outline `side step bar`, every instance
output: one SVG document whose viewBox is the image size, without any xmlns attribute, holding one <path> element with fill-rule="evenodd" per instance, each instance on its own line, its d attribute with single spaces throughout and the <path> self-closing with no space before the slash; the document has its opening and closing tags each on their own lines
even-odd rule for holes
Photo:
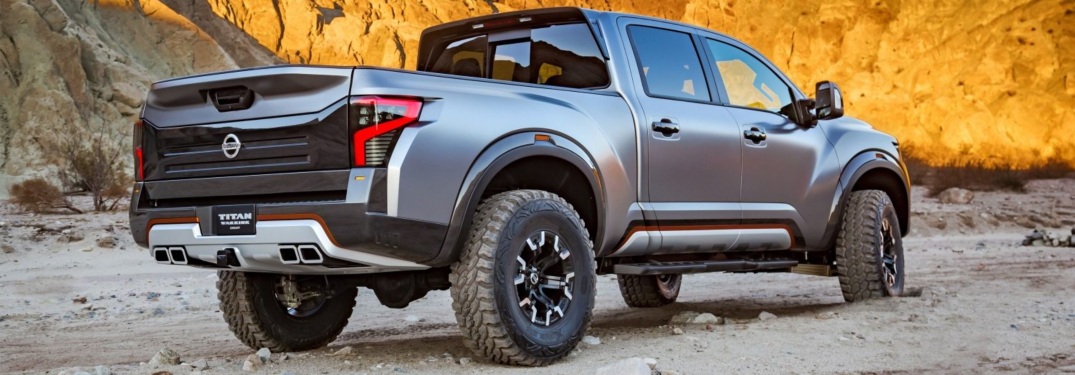
<svg viewBox="0 0 1075 375">
<path fill-rule="evenodd" d="M 762 270 L 789 269 L 798 265 L 798 261 L 792 260 L 769 260 L 759 261 L 737 260 L 720 260 L 716 261 L 699 261 L 677 262 L 651 263 L 619 264 L 614 266 L 614 274 L 641 275 L 682 274 L 694 273 L 717 272 L 758 271 Z"/>
</svg>

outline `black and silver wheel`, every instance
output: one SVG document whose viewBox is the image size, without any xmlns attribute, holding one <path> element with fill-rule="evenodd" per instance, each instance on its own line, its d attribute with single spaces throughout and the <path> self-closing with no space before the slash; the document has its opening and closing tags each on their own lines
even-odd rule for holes
<svg viewBox="0 0 1075 375">
<path fill-rule="evenodd" d="M 458 262 L 453 266 L 451 275 L 453 307 L 467 346 L 480 355 L 498 363 L 535 366 L 546 365 L 565 356 L 575 347 L 589 325 L 594 302 L 595 280 L 593 250 L 584 225 L 578 215 L 566 201 L 552 193 L 534 190 L 519 190 L 499 194 L 489 198 L 481 205 L 472 224 L 470 236 Z"/>
<path fill-rule="evenodd" d="M 265 347 L 275 352 L 308 350 L 322 347 L 333 341 L 346 325 L 355 304 L 358 288 L 332 284 L 325 276 L 296 276 L 220 271 L 217 284 L 220 307 L 231 330 L 244 344 L 255 349 Z"/>
<path fill-rule="evenodd" d="M 682 282 L 682 275 L 674 274 L 667 275 L 617 275 L 617 279 L 622 296 L 626 304 L 631 307 L 660 307 L 675 302 L 679 294 Z"/>
<path fill-rule="evenodd" d="M 865 190 L 853 192 L 848 201 L 836 247 L 836 264 L 842 291 L 846 301 L 851 302 L 886 296 L 898 296 L 903 293 L 905 273 L 903 244 L 898 218 L 893 205 L 887 194 L 878 190 Z"/>
</svg>

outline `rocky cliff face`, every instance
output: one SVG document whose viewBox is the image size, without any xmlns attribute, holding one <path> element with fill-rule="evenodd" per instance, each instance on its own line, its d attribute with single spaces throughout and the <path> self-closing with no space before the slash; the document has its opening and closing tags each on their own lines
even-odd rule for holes
<svg viewBox="0 0 1075 375">
<path fill-rule="evenodd" d="M 173 76 L 235 68 L 239 66 L 235 60 L 242 59 L 248 65 L 275 63 L 277 59 L 251 39 L 248 46 L 234 46 L 242 39 L 228 38 L 232 48 L 224 49 L 214 39 L 246 35 L 229 24 L 232 34 L 218 30 L 217 35 L 207 34 L 185 16 L 156 0 L 113 0 L 82 2 L 71 0 L 0 0 L 0 119 L 0 176 L 41 174 L 56 157 L 54 145 L 67 139 L 83 139 L 90 133 L 114 134 L 119 147 L 130 148 L 130 128 L 136 119 L 148 86 L 153 81 Z"/>
<path fill-rule="evenodd" d="M 930 3 L 892 0 L 821 0 L 759 2 L 727 0 L 677 0 L 657 2 L 630 0 L 583 1 L 579 0 L 378 0 L 357 2 L 325 0 L 114 0 L 81 2 L 74 0 L 0 0 L 0 151 L 0 173 L 17 176 L 40 171 L 51 155 L 41 146 L 57 136 L 107 129 L 121 133 L 125 143 L 149 82 L 171 76 L 279 62 L 356 65 L 414 68 L 420 30 L 438 23 L 497 12 L 549 6 L 579 6 L 662 17 L 707 27 L 739 38 L 765 54 L 809 93 L 817 80 L 835 80 L 844 89 L 849 114 L 861 118 L 913 145 L 917 153 L 940 165 L 965 155 L 990 162 L 1026 165 L 1057 157 L 1075 166 L 1075 37 L 1075 0 L 1032 1 L 1022 0 L 984 2 L 949 0 Z"/>
<path fill-rule="evenodd" d="M 809 93 L 816 81 L 827 79 L 840 83 L 847 97 L 848 112 L 894 134 L 933 163 L 942 164 L 964 157 L 1023 166 L 1057 157 L 1075 166 L 1075 51 L 1075 1 L 951 1 L 928 2 L 885 0 L 734 1 L 724 0 L 627 1 L 527 0 L 484 1 L 426 0 L 351 2 L 324 0 L 261 0 L 243 1 L 208 0 L 214 12 L 241 28 L 285 60 L 295 63 L 360 64 L 414 68 L 419 32 L 429 25 L 493 12 L 552 6 L 578 6 L 655 16 L 700 25 L 742 39 L 770 58 Z"/>
</svg>

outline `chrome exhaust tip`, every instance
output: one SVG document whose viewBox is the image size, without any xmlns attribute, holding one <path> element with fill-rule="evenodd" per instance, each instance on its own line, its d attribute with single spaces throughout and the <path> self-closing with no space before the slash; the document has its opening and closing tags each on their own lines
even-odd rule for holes
<svg viewBox="0 0 1075 375">
<path fill-rule="evenodd" d="M 279 253 L 280 259 L 282 264 L 291 265 L 300 263 L 299 253 L 297 247 L 293 245 L 279 245 Z"/>
<path fill-rule="evenodd" d="M 303 264 L 319 264 L 323 263 L 323 257 L 320 251 L 317 246 L 311 245 L 298 245 L 298 254 L 300 259 Z"/>
<path fill-rule="evenodd" d="M 153 249 L 153 256 L 156 262 L 162 264 L 171 264 L 171 260 L 169 255 L 168 248 L 158 247 Z"/>
<path fill-rule="evenodd" d="M 188 264 L 188 260 L 185 251 L 184 247 L 169 247 L 168 251 L 172 264 L 180 265 L 184 265 Z"/>
</svg>

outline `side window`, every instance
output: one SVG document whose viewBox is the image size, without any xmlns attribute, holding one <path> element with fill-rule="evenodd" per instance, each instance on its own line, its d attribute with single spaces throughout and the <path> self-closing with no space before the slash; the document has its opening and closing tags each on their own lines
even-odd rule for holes
<svg viewBox="0 0 1075 375">
<path fill-rule="evenodd" d="M 709 101 L 710 97 L 697 51 L 689 34 L 657 28 L 638 26 L 629 26 L 628 32 L 640 66 L 643 83 L 648 95 L 691 100 Z"/>
<path fill-rule="evenodd" d="M 531 34 L 532 43 L 530 54 L 532 61 L 531 68 L 536 70 L 535 74 L 525 82 L 575 88 L 588 88 L 605 87 L 609 85 L 609 75 L 605 61 L 588 25 L 579 23 L 532 29 Z"/>
<path fill-rule="evenodd" d="M 596 88 L 609 86 L 609 74 L 604 60 L 588 25 L 580 23 L 540 27 L 530 30 L 530 37 L 492 43 L 488 43 L 489 38 L 483 35 L 459 40 L 448 44 L 429 71 L 475 77 L 483 77 L 509 81 L 533 83 L 575 88 Z M 492 57 L 489 62 L 490 67 L 486 69 L 487 51 Z"/>
<path fill-rule="evenodd" d="M 718 41 L 707 39 L 708 48 L 712 54 L 711 58 L 717 71 L 721 77 L 731 105 L 779 112 L 781 108 L 792 102 L 791 88 L 787 85 L 771 70 L 763 63 L 753 56 L 738 48 Z"/>
<path fill-rule="evenodd" d="M 474 77 L 484 77 L 484 66 L 487 44 L 487 39 L 484 35 L 475 37 L 459 40 L 449 44 L 439 57 L 430 70 L 434 72 L 451 74 Z"/>
</svg>

